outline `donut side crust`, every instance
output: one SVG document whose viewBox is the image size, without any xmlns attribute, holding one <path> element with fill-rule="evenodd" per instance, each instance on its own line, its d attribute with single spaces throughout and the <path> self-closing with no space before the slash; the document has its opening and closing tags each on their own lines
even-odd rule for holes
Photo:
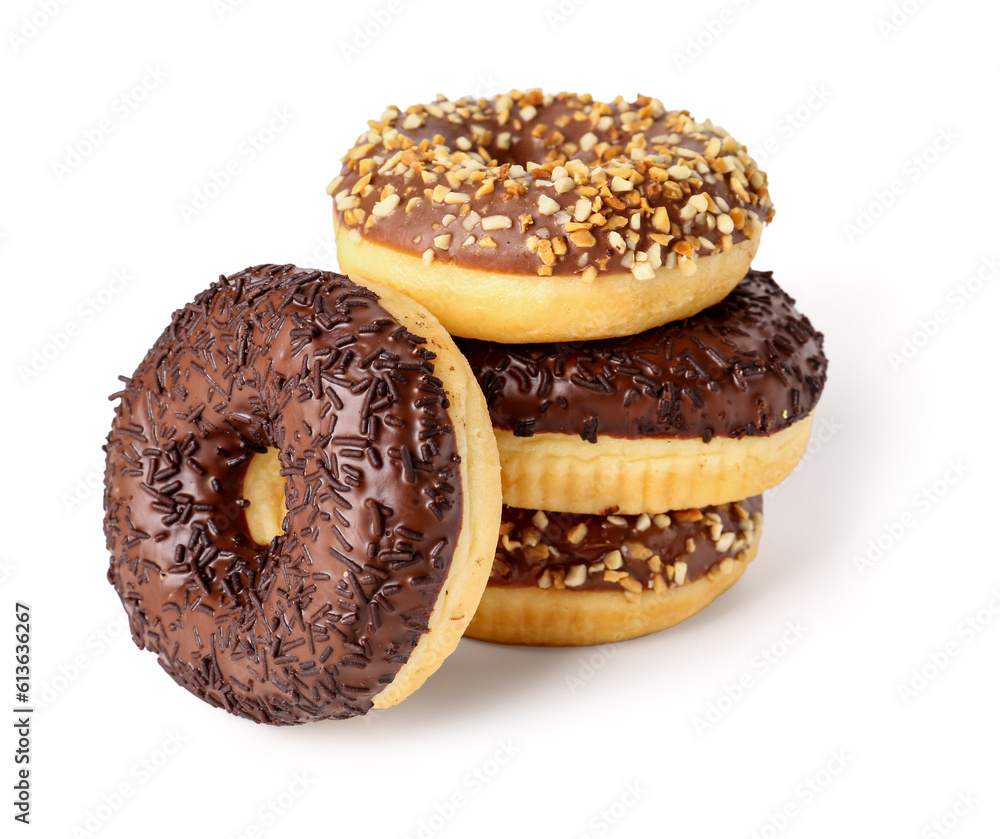
<svg viewBox="0 0 1000 839">
<path fill-rule="evenodd" d="M 699 258 L 695 272 L 688 275 L 679 267 L 655 269 L 653 278 L 639 281 L 630 272 L 602 273 L 589 282 L 577 275 L 544 277 L 490 272 L 440 261 L 427 263 L 418 255 L 407 254 L 367 239 L 353 240 L 348 231 L 336 223 L 337 258 L 343 273 L 355 273 L 410 294 L 435 314 L 449 333 L 463 337 L 509 343 L 599 339 L 628 335 L 693 315 L 721 301 L 743 279 L 759 246 L 763 225 L 757 225 L 751 238 L 732 246 L 729 251 Z"/>
<path fill-rule="evenodd" d="M 727 503 L 757 495 L 781 482 L 792 472 L 806 450 L 814 414 L 810 414 L 789 427 L 769 436 L 735 438 L 715 437 L 708 444 L 699 439 L 629 439 L 599 436 L 594 444 L 574 435 L 542 432 L 529 438 L 515 436 L 512 431 L 495 429 L 502 464 L 503 502 L 513 507 L 590 514 L 659 512 Z"/>
<path fill-rule="evenodd" d="M 484 398 L 468 364 L 438 320 L 418 303 L 404 294 L 361 277 L 353 276 L 354 281 L 369 288 L 380 296 L 379 303 L 408 330 L 425 338 L 427 348 L 435 352 L 434 373 L 442 381 L 450 403 L 447 412 L 452 424 L 461 461 L 460 472 L 463 489 L 462 526 L 452 559 L 447 583 L 442 589 L 428 622 L 428 629 L 392 682 L 373 698 L 373 707 L 380 709 L 396 705 L 418 689 L 455 649 L 472 619 L 489 577 L 499 530 L 501 513 L 500 467 L 496 443 Z"/>
<path fill-rule="evenodd" d="M 716 571 L 690 583 L 661 592 L 645 591 L 635 595 L 628 592 L 556 590 L 552 588 L 488 586 L 466 635 L 473 639 L 503 644 L 538 646 L 585 646 L 616 642 L 639 637 L 673 626 L 702 610 L 733 585 L 742 575 L 757 553 L 756 542 L 740 559 L 726 565 L 728 572 Z"/>
</svg>

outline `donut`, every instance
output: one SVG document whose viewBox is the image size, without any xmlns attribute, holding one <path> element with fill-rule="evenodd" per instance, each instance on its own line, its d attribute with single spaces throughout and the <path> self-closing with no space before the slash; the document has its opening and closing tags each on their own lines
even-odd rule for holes
<svg viewBox="0 0 1000 839">
<path fill-rule="evenodd" d="M 496 643 L 554 646 L 592 645 L 625 640 L 670 627 L 703 609 L 738 580 L 756 554 L 763 524 L 761 496 L 738 502 L 666 513 L 609 516 L 533 511 L 505 506 L 497 550 L 488 586 L 466 634 L 472 638 Z"/>
<path fill-rule="evenodd" d="M 694 316 L 623 338 L 524 345 L 462 339 L 458 341 L 485 393 L 501 456 L 504 504 L 527 509 L 595 514 L 648 512 L 695 508 L 751 497 L 779 483 L 796 466 L 807 445 L 813 413 L 825 383 L 827 366 L 822 337 L 768 272 L 751 270 L 726 299 Z"/>
<path fill-rule="evenodd" d="M 466 98 L 385 110 L 347 153 L 340 173 L 327 187 L 333 199 L 338 259 L 341 268 L 403 290 L 426 305 L 453 335 L 494 341 L 541 342 L 623 336 L 691 315 L 723 299 L 746 272 L 773 213 L 766 176 L 729 133 L 708 121 L 697 122 L 685 111 L 668 111 L 657 98 L 596 102 L 591 96 L 533 90 L 484 99 Z"/>
<path fill-rule="evenodd" d="M 256 722 L 282 725 L 353 716 L 398 703 L 420 686 L 454 648 L 472 616 L 489 575 L 501 510 L 497 454 L 483 398 L 464 359 L 440 324 L 417 303 L 391 289 L 332 273 L 263 264 L 223 278 L 180 309 L 121 391 L 107 445 L 104 528 L 111 557 L 108 575 L 125 608 L 135 644 L 153 652 L 171 678 L 207 703 Z"/>
</svg>

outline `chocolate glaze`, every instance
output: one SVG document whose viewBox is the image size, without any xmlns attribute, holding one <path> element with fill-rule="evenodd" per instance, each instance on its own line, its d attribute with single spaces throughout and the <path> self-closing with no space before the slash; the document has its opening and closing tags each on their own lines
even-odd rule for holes
<svg viewBox="0 0 1000 839">
<path fill-rule="evenodd" d="M 346 157 L 333 195 L 356 193 L 365 223 L 356 226 L 342 209 L 336 211 L 338 222 L 376 243 L 418 256 L 430 248 L 438 260 L 487 271 L 534 275 L 542 268 L 553 274 L 581 274 L 591 265 L 602 271 L 629 271 L 626 261 L 654 244 L 654 234 L 672 240 L 661 251 L 664 264 L 672 250 L 706 256 L 746 240 L 752 224 L 743 225 L 748 213 L 762 226 L 774 215 L 764 175 L 728 133 L 709 122 L 696 123 L 686 111 L 665 111 L 657 101 L 643 96 L 633 102 L 595 103 L 591 97 L 565 93 L 552 97 L 533 90 L 518 100 L 511 111 L 502 107 L 501 97 L 478 100 L 468 97 L 446 104 L 453 109 L 438 116 L 426 110 L 434 105 L 392 110 L 360 138 Z M 560 164 L 576 159 L 592 169 L 623 167 L 636 170 L 639 182 L 632 191 L 601 190 L 603 216 L 616 215 L 627 221 L 637 214 L 636 228 L 614 227 L 603 222 L 590 228 L 596 242 L 585 246 L 568 239 L 566 227 L 583 192 L 580 186 L 561 193 L 545 173 L 511 177 L 511 165 Z M 475 195 L 483 180 L 450 183 L 436 150 L 443 146 L 459 158 L 446 164 L 457 170 L 471 154 L 487 177 L 498 179 L 489 194 Z M 531 236 L 564 240 L 566 251 L 547 267 L 527 243 Z M 681 211 L 692 195 L 704 193 L 723 209 L 685 218 Z M 480 223 L 464 224 L 466 210 L 483 217 L 505 216 L 513 222 L 507 229 L 485 229 Z M 375 217 L 372 211 L 389 188 L 401 197 L 399 207 L 386 217 Z M 432 200 L 431 191 L 440 184 L 469 197 L 464 206 Z M 650 172 L 654 165 L 661 172 L 678 163 L 693 170 L 690 177 L 658 179 Z M 737 209 L 736 224 L 727 235 L 716 225 L 717 212 Z M 639 235 L 627 250 L 616 250 L 611 235 L 627 237 L 631 229 Z M 548 215 L 539 213 L 538 199 L 544 195 L 556 202 L 560 209 Z M 591 132 L 603 142 L 587 150 L 580 147 L 581 138 Z M 654 211 L 665 207 L 670 222 L 652 225 Z M 452 233 L 450 244 L 444 248 L 433 245 L 435 236 Z M 471 233 L 478 240 L 487 236 L 496 246 L 466 243 Z M 531 119 L 521 119 L 522 109 L 529 106 L 537 112 Z M 510 148 L 500 147 L 498 137 L 510 133 Z M 604 114 L 611 124 L 601 129 L 595 123 Z M 762 180 L 756 188 L 745 180 L 757 174 Z M 520 217 L 531 216 L 531 224 L 522 228 Z M 421 124 L 407 127 L 407 118 L 417 118 Z M 507 180 L 516 180 L 518 188 L 504 188 Z M 401 152 L 400 162 L 382 171 Z M 632 156 L 633 147 L 641 149 L 638 159 Z M 410 199 L 421 198 L 409 208 Z"/>
<path fill-rule="evenodd" d="M 434 354 L 389 315 L 372 292 L 336 274 L 266 264 L 220 280 L 178 312 L 123 389 L 106 447 L 105 528 L 111 560 L 108 576 L 127 610 L 135 644 L 156 653 L 163 668 L 180 684 L 209 703 L 260 723 L 286 724 L 363 714 L 409 657 L 424 631 L 447 576 L 462 517 L 459 460 L 441 381 L 434 376 Z M 255 545 L 248 532 L 241 486 L 250 458 L 270 446 L 279 448 L 288 510 L 283 533 L 268 546 Z"/>
<path fill-rule="evenodd" d="M 680 561 L 686 563 L 685 583 L 700 579 L 725 558 L 742 558 L 747 548 L 760 538 L 763 500 L 759 495 L 739 502 L 668 513 L 669 525 L 663 528 L 651 515 L 610 516 L 544 512 L 544 528 L 539 528 L 536 511 L 504 506 L 501 533 L 489 585 L 505 587 L 538 586 L 542 573 L 548 570 L 554 588 L 570 588 L 574 590 L 623 590 L 622 582 L 607 579 L 601 565 L 612 551 L 620 551 L 622 563 L 617 570 L 638 583 L 642 590 L 652 590 L 657 576 L 669 587 L 677 586 L 675 574 L 667 569 Z M 583 584 L 567 586 L 563 581 L 571 567 L 585 564 L 589 569 Z M 576 543 L 567 536 L 581 525 L 585 525 L 585 535 Z M 714 521 L 721 523 L 717 528 L 724 541 L 717 542 L 711 538 Z M 647 551 L 661 561 L 651 564 Z M 640 520 L 647 526 L 644 530 L 637 526 Z"/>
<path fill-rule="evenodd" d="M 822 335 L 794 307 L 794 301 L 773 281 L 771 273 L 751 270 L 728 297 L 697 315 L 634 336 L 581 342 L 537 344 L 504 344 L 456 338 L 485 393 L 494 426 L 528 438 L 538 431 L 575 434 L 593 443 L 600 435 L 631 439 L 665 437 L 710 439 L 715 435 L 734 438 L 772 434 L 805 417 L 815 407 L 825 384 L 827 367 Z"/>
</svg>

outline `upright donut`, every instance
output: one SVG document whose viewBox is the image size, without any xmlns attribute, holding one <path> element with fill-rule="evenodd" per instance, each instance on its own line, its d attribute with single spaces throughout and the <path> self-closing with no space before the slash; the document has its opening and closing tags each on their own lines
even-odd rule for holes
<svg viewBox="0 0 1000 839">
<path fill-rule="evenodd" d="M 723 299 L 746 272 L 773 211 L 765 175 L 732 136 L 709 121 L 697 122 L 685 111 L 667 111 L 657 98 L 598 102 L 588 95 L 548 95 L 535 90 L 482 99 L 439 100 L 401 110 L 389 108 L 345 155 L 340 175 L 330 184 L 340 267 L 406 291 L 432 310 L 452 334 L 487 340 L 525 342 L 591 339 L 630 334 L 693 314 Z"/>
<path fill-rule="evenodd" d="M 105 529 L 111 559 L 108 577 L 122 600 L 136 645 L 151 650 L 173 679 L 206 702 L 257 722 L 283 724 L 352 716 L 394 704 L 416 689 L 454 648 L 478 603 L 492 562 L 500 511 L 497 453 L 484 403 L 466 363 L 438 322 L 413 301 L 393 291 L 329 273 L 266 264 L 221 279 L 179 311 L 122 390 L 106 448 Z"/>
</svg>

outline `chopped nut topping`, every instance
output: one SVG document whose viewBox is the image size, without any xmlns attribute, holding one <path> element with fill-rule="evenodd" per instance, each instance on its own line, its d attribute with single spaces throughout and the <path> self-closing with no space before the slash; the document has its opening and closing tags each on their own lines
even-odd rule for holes
<svg viewBox="0 0 1000 839">
<path fill-rule="evenodd" d="M 731 548 L 736 537 L 736 533 L 731 531 L 722 534 L 719 538 L 715 540 L 715 544 L 716 550 L 723 553 L 727 551 Z"/>
<path fill-rule="evenodd" d="M 674 563 L 674 580 L 677 585 L 683 585 L 685 581 L 687 572 L 687 563 L 683 561 L 678 561 Z"/>
<path fill-rule="evenodd" d="M 606 104 L 587 96 L 514 90 L 491 98 L 445 99 L 400 110 L 386 109 L 342 160 L 343 168 L 327 189 L 351 241 L 363 234 L 380 241 L 393 230 L 391 223 L 375 224 L 403 205 L 414 243 L 413 252 L 454 220 L 434 211 L 451 204 L 463 220 L 483 218 L 483 230 L 512 230 L 503 237 L 503 247 L 512 249 L 511 265 L 523 263 L 516 254 L 528 247 L 536 262 L 517 271 L 534 270 L 543 277 L 565 272 L 592 283 L 600 271 L 630 272 L 639 280 L 650 280 L 661 267 L 691 276 L 702 258 L 728 252 L 738 243 L 755 236 L 773 215 L 766 177 L 739 142 L 712 122 L 698 122 L 682 111 L 668 111 L 659 100 L 640 97 L 632 104 L 620 97 Z M 535 206 L 549 227 L 542 227 L 552 247 L 532 247 L 528 241 Z M 528 148 L 541 150 L 534 161 L 511 159 Z M 462 265 L 476 257 L 460 252 L 454 255 Z M 552 196 L 569 195 L 565 208 Z"/>
<path fill-rule="evenodd" d="M 510 228 L 512 225 L 512 221 L 508 216 L 502 215 L 490 215 L 482 218 L 480 223 L 483 230 L 496 230 Z"/>
<path fill-rule="evenodd" d="M 649 547 L 641 543 L 628 541 L 623 544 L 630 559 L 643 560 L 647 559 L 652 556 L 652 552 Z"/>
<path fill-rule="evenodd" d="M 616 570 L 622 567 L 623 563 L 623 557 L 621 551 L 616 549 L 606 553 L 602 559 L 608 569 Z"/>
<path fill-rule="evenodd" d="M 642 586 L 640 582 L 631 576 L 624 577 L 617 582 L 627 591 L 633 593 L 638 593 L 642 591 Z"/>
<path fill-rule="evenodd" d="M 544 215 L 551 215 L 559 211 L 560 205 L 552 198 L 543 194 L 538 198 L 538 211 Z"/>
</svg>

